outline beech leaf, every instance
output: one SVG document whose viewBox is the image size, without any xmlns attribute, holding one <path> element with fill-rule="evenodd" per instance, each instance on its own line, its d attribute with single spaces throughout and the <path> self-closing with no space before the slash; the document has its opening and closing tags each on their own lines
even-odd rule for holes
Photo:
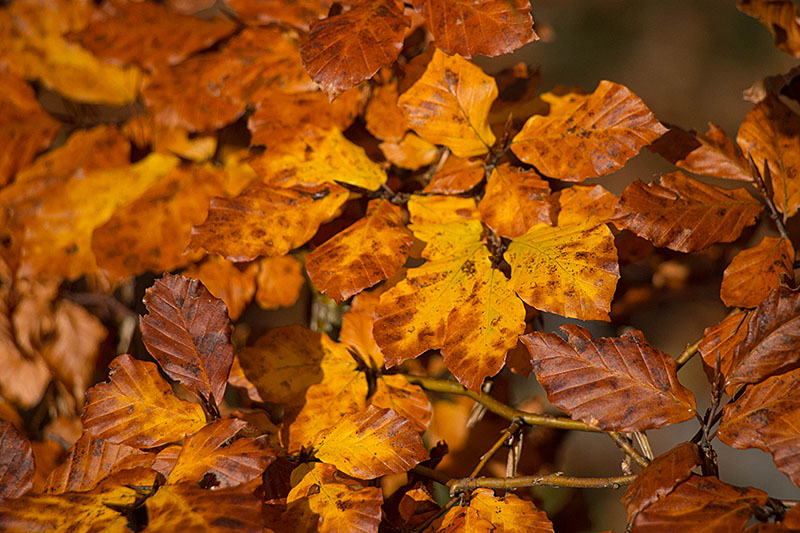
<svg viewBox="0 0 800 533">
<path fill-rule="evenodd" d="M 478 206 L 483 221 L 499 235 L 503 237 L 513 238 L 521 236 L 538 223 L 552 225 L 555 221 L 555 211 L 550 196 L 550 186 L 533 170 L 526 170 L 504 163 L 493 170 L 486 185 L 485 193 Z"/>
<path fill-rule="evenodd" d="M 798 18 L 798 7 L 790 0 L 739 0 L 736 8 L 760 21 L 773 35 L 775 39 L 775 44 L 779 49 L 796 58 L 800 57 L 800 26 L 797 22 Z"/>
<path fill-rule="evenodd" d="M 554 533 L 553 525 L 544 512 L 537 509 L 533 502 L 522 499 L 511 493 L 507 493 L 499 497 L 494 495 L 493 490 L 483 489 L 476 489 L 471 493 L 469 507 L 476 510 L 479 517 L 493 524 L 497 530 L 507 532 L 520 531 L 524 530 L 533 533 Z"/>
<path fill-rule="evenodd" d="M 795 252 L 791 242 L 785 239 L 766 236 L 756 247 L 743 250 L 736 255 L 724 272 L 720 292 L 721 299 L 728 307 L 754 307 L 758 305 L 765 299 L 772 289 L 780 285 L 784 274 L 791 280 L 794 276 L 794 264 Z"/>
<path fill-rule="evenodd" d="M 34 475 L 35 471 L 34 456 L 31 444 L 10 422 L 0 419 L 0 502 L 10 498 L 18 498 L 22 496 L 33 488 Z"/>
<path fill-rule="evenodd" d="M 608 223 L 613 216 L 619 199 L 600 185 L 587 186 L 575 185 L 558 192 L 558 201 L 560 208 L 558 214 L 558 226 L 567 226 L 573 224 L 581 224 L 598 225 Z"/>
</svg>

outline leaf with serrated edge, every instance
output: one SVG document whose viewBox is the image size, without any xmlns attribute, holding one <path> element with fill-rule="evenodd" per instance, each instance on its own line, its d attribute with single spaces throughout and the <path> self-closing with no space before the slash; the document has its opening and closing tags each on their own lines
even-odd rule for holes
<svg viewBox="0 0 800 533">
<path fill-rule="evenodd" d="M 587 330 L 573 323 L 559 328 L 569 336 L 567 342 L 555 333 L 534 332 L 520 338 L 530 351 L 534 372 L 545 390 L 551 403 L 573 417 L 605 430 L 628 432 L 657 428 L 687 420 L 693 416 L 696 408 L 694 396 L 677 381 L 677 365 L 673 358 L 648 344 L 642 333 L 637 330 L 615 338 L 592 338 Z"/>
<path fill-rule="evenodd" d="M 545 176 L 568 181 L 581 181 L 586 178 L 603 176 L 620 168 L 644 146 L 651 143 L 667 131 L 656 119 L 643 102 L 625 86 L 602 80 L 592 95 L 575 95 L 571 105 L 557 106 L 548 116 L 536 115 L 528 119 L 522 130 L 513 139 L 511 149 L 523 162 L 533 165 Z"/>
<path fill-rule="evenodd" d="M 306 258 L 306 266 L 310 279 L 319 290 L 340 303 L 351 296 L 392 276 L 405 261 L 414 236 L 405 227 L 402 220 L 402 211 L 388 200 L 376 199 L 370 202 L 365 216 L 309 253 Z"/>
<path fill-rule="evenodd" d="M 536 224 L 523 235 L 511 241 L 504 256 L 512 268 L 511 283 L 514 289 L 525 302 L 538 309 L 584 320 L 609 320 L 608 314 L 619 277 L 619 266 L 613 235 L 607 226 L 588 223 L 553 228 L 545 224 Z"/>
<path fill-rule="evenodd" d="M 405 472 L 428 457 L 420 436 L 407 420 L 392 410 L 370 406 L 362 413 L 355 414 L 338 421 L 336 425 L 319 433 L 313 443 L 316 457 L 324 462 L 335 465 L 338 469 L 352 476 L 363 479 L 371 479 L 387 474 Z"/>
<path fill-rule="evenodd" d="M 171 388 L 161 377 L 155 364 L 136 360 L 126 353 L 114 359 L 109 366 L 110 382 L 99 384 L 88 390 L 82 420 L 85 430 L 95 436 L 116 443 L 141 448 L 149 448 L 181 440 L 185 435 L 195 433 L 205 425 L 205 416 L 200 406 L 177 398 L 172 393 Z"/>
<path fill-rule="evenodd" d="M 703 183 L 687 176 L 680 171 L 661 176 L 660 181 L 647 184 L 637 180 L 628 185 L 624 191 L 617 206 L 613 221 L 617 227 L 627 229 L 652 242 L 655 246 L 664 247 L 681 252 L 697 251 L 719 242 L 730 242 L 737 239 L 745 228 L 755 223 L 762 210 L 762 205 L 743 188 L 730 190 Z"/>
<path fill-rule="evenodd" d="M 448 56 L 437 49 L 421 78 L 407 91 L 400 96 L 398 104 L 409 125 L 424 139 L 432 143 L 445 145 L 456 155 L 464 158 L 487 153 L 495 141 L 495 137 L 490 128 L 487 119 L 490 108 L 497 95 L 497 87 L 494 79 L 488 76 L 478 67 L 459 56 Z"/>
<path fill-rule="evenodd" d="M 140 327 L 144 344 L 164 371 L 172 378 L 183 383 L 186 387 L 207 398 L 212 395 L 218 405 L 223 399 L 229 371 L 233 360 L 234 350 L 231 340 L 232 325 L 224 302 L 212 296 L 200 281 L 177 275 L 167 274 L 146 291 L 144 298 L 149 314 L 140 318 Z"/>
<path fill-rule="evenodd" d="M 793 280 L 795 252 L 791 242 L 785 239 L 766 236 L 759 245 L 739 252 L 724 271 L 720 292 L 721 300 L 729 307 L 755 307 L 765 299 L 772 289 L 780 285 L 783 275 Z"/>
</svg>

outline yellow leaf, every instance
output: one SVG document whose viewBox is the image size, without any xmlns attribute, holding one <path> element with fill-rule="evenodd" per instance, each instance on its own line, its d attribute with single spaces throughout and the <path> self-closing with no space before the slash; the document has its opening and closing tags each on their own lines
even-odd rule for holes
<svg viewBox="0 0 800 533">
<path fill-rule="evenodd" d="M 413 195 L 407 205 L 412 223 L 417 224 L 439 224 L 456 221 L 461 221 L 481 218 L 473 198 L 465 198 L 454 196 L 425 196 Z"/>
<path fill-rule="evenodd" d="M 511 283 L 514 289 L 525 302 L 538 309 L 582 320 L 610 320 L 608 315 L 619 275 L 619 269 L 613 235 L 607 226 L 589 224 L 554 227 L 538 224 L 530 229 L 527 233 L 511 242 L 504 256 L 512 268 Z"/>
<path fill-rule="evenodd" d="M 387 141 L 380 143 L 379 147 L 387 160 L 398 167 L 411 170 L 415 170 L 433 163 L 437 158 L 439 154 L 439 150 L 435 145 L 428 142 L 412 132 L 408 132 L 401 140 L 395 141 Z"/>
<path fill-rule="evenodd" d="M 398 104 L 408 123 L 422 138 L 432 143 L 445 145 L 456 155 L 464 158 L 487 153 L 496 140 L 490 128 L 487 119 L 490 108 L 498 94 L 495 80 L 483 73 L 481 69 L 458 55 L 448 56 L 437 49 L 421 78 L 398 99 Z"/>
<path fill-rule="evenodd" d="M 209 490 L 199 487 L 196 482 L 161 486 L 156 493 L 147 500 L 147 509 L 149 518 L 148 529 L 152 531 L 173 531 L 200 532 L 233 531 L 244 533 L 262 533 L 264 529 L 264 521 L 261 515 L 261 502 L 248 485 L 242 485 L 213 490 Z"/>
</svg>

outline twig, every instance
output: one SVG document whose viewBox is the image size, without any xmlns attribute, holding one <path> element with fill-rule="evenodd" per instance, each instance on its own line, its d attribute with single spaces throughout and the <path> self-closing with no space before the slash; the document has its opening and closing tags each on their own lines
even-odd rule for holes
<svg viewBox="0 0 800 533">
<path fill-rule="evenodd" d="M 479 462 L 473 470 L 469 477 L 475 477 L 500 448 L 506 443 L 511 436 L 519 430 L 520 426 L 519 421 L 513 421 L 509 427 L 504 430 L 501 436 L 481 458 Z"/>
<path fill-rule="evenodd" d="M 694 355 L 698 353 L 699 346 L 702 340 L 701 338 L 692 344 L 688 345 L 684 351 L 680 355 L 676 360 L 677 366 L 678 369 L 682 368 Z"/>
<path fill-rule="evenodd" d="M 410 470 L 416 474 L 417 474 L 430 479 L 439 483 L 443 485 L 447 485 L 452 479 L 444 473 L 422 465 L 417 465 Z"/>
<path fill-rule="evenodd" d="M 448 485 L 451 495 L 472 490 L 478 488 L 487 488 L 509 490 L 537 486 L 584 488 L 617 488 L 632 483 L 636 477 L 635 475 L 601 478 L 587 478 L 566 476 L 559 473 L 542 476 L 525 476 L 510 478 L 493 478 L 483 477 L 452 480 Z"/>
<path fill-rule="evenodd" d="M 460 495 L 450 499 L 442 508 L 430 517 L 422 524 L 418 527 L 413 530 L 416 533 L 425 531 L 434 521 L 445 514 L 453 507 L 457 504 L 461 502 L 462 498 Z"/>
<path fill-rule="evenodd" d="M 788 233 L 785 227 L 786 218 L 785 213 L 782 218 L 776 207 L 767 186 L 767 178 L 770 178 L 770 170 L 766 158 L 764 161 L 764 172 L 767 176 L 762 176 L 751 154 L 747 153 L 751 173 L 758 188 L 770 212 L 770 217 L 772 218 L 781 237 L 785 239 L 790 240 Z"/>
<path fill-rule="evenodd" d="M 630 440 L 619 432 L 609 431 L 608 434 L 617 446 L 641 467 L 644 468 L 648 466 L 650 462 L 647 458 L 640 454 L 633 446 Z"/>
</svg>

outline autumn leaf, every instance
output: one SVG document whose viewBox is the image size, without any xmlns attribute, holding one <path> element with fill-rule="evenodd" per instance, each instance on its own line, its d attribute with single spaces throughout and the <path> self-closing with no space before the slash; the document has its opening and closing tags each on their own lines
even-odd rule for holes
<svg viewBox="0 0 800 533">
<path fill-rule="evenodd" d="M 468 191 L 475 187 L 484 177 L 484 167 L 483 162 L 478 159 L 464 159 L 453 155 L 449 155 L 443 166 L 434 174 L 430 182 L 422 192 L 437 194 L 455 194 Z"/>
<path fill-rule="evenodd" d="M 744 228 L 755 223 L 762 209 L 761 204 L 744 189 L 724 189 L 697 181 L 680 172 L 662 175 L 659 181 L 645 184 L 638 180 L 627 186 L 620 199 L 613 221 L 616 226 L 627 229 L 659 246 L 682 252 L 690 252 L 700 250 L 718 242 L 730 242 L 738 238 Z"/>
<path fill-rule="evenodd" d="M 222 419 L 213 422 L 185 440 L 181 451 L 174 466 L 168 475 L 168 483 L 175 484 L 186 482 L 200 482 L 205 475 L 213 475 L 218 487 L 230 487 L 243 484 L 261 475 L 274 458 L 258 441 L 245 437 L 234 440 L 235 435 L 248 425 L 243 419 Z"/>
<path fill-rule="evenodd" d="M 428 142 L 412 132 L 408 131 L 402 139 L 396 142 L 392 142 L 386 141 L 379 144 L 379 148 L 387 160 L 394 165 L 404 169 L 415 170 L 431 164 L 439 157 L 440 151 L 437 146 Z"/>
<path fill-rule="evenodd" d="M 511 149 L 523 162 L 533 165 L 543 174 L 549 177 L 570 181 L 581 181 L 586 178 L 603 176 L 620 168 L 644 146 L 651 143 L 667 131 L 656 119 L 643 102 L 626 87 L 607 81 L 601 81 L 593 94 L 575 96 L 567 104 L 552 105 L 548 116 L 535 115 L 528 120 L 522 130 L 513 139 Z"/>
<path fill-rule="evenodd" d="M 514 238 L 525 234 L 530 228 L 539 223 L 552 225 L 554 221 L 554 211 L 550 196 L 550 186 L 533 170 L 526 170 L 504 163 L 493 170 L 487 182 L 484 195 L 478 205 L 482 220 L 499 235 L 503 237 Z"/>
<path fill-rule="evenodd" d="M 409 421 L 390 409 L 381 409 L 370 405 L 361 413 L 340 419 L 337 424 L 317 434 L 313 442 L 316 457 L 326 463 L 332 464 L 345 473 L 361 479 L 371 479 L 387 474 L 404 472 L 429 457 L 420 437 Z"/>
<path fill-rule="evenodd" d="M 250 263 L 241 268 L 236 264 L 217 255 L 211 255 L 203 262 L 192 266 L 180 273 L 185 277 L 199 280 L 214 297 L 223 301 L 231 320 L 236 321 L 241 315 L 247 306 L 252 300 L 256 290 L 256 277 L 259 271 L 259 262 Z"/>
<path fill-rule="evenodd" d="M 323 463 L 311 463 L 298 466 L 292 474 L 292 478 L 300 478 L 294 485 L 286 498 L 287 508 L 282 517 L 297 531 L 317 531 L 324 533 L 347 530 L 362 531 L 376 531 L 381 520 L 381 507 L 383 500 L 381 490 L 376 487 L 367 487 L 338 472 L 334 466 Z"/>
<path fill-rule="evenodd" d="M 768 96 L 748 113 L 741 125 L 736 139 L 746 156 L 751 157 L 765 180 L 769 177 L 774 191 L 773 199 L 777 209 L 787 217 L 794 215 L 800 207 L 800 139 L 800 117 L 775 96 Z M 764 166 L 768 166 L 769 176 Z"/>
<path fill-rule="evenodd" d="M 203 248 L 210 253 L 217 253 L 234 262 L 248 261 L 261 256 L 281 256 L 308 241 L 316 232 L 319 225 L 334 218 L 348 197 L 347 191 L 338 185 L 319 185 L 311 187 L 296 186 L 289 188 L 280 188 L 256 182 L 234 198 L 212 198 L 209 207 L 208 216 L 202 225 L 193 227 L 189 250 Z"/>
<path fill-rule="evenodd" d="M 310 252 L 306 258 L 306 266 L 310 279 L 318 289 L 339 303 L 362 290 L 391 277 L 405 261 L 414 236 L 404 226 L 400 209 L 387 200 L 376 199 L 370 202 L 365 216 L 349 227 Z"/>
<path fill-rule="evenodd" d="M 474 198 L 439 195 L 424 196 L 420 195 L 413 195 L 408 202 L 407 207 L 413 224 L 444 224 L 449 222 L 475 220 L 481 219 Z"/>
<path fill-rule="evenodd" d="M 636 478 L 622 497 L 622 503 L 627 507 L 628 521 L 632 523 L 637 514 L 650 505 L 665 498 L 681 483 L 689 478 L 692 474 L 692 469 L 698 466 L 703 466 L 698 445 L 688 442 L 683 442 L 670 450 L 656 457 Z"/>
<path fill-rule="evenodd" d="M 495 496 L 493 491 L 485 489 L 475 489 L 470 496 L 469 507 L 476 510 L 479 517 L 491 523 L 496 530 L 510 532 L 521 529 L 535 533 L 553 533 L 553 526 L 545 513 L 537 509 L 533 503 L 522 499 L 509 492 L 499 497 Z"/>
<path fill-rule="evenodd" d="M 533 30 L 533 20 L 530 14 L 530 4 L 524 0 L 482 0 L 478 2 L 462 2 L 458 0 L 413 0 L 412 3 L 417 10 L 421 10 L 438 48 L 450 54 L 458 54 L 469 59 L 478 54 L 482 54 L 492 57 L 513 52 L 522 46 L 539 38 Z"/>
<path fill-rule="evenodd" d="M 536 224 L 523 235 L 511 241 L 504 256 L 512 268 L 511 283 L 514 289 L 525 302 L 538 309 L 584 320 L 610 320 L 608 315 L 619 275 L 619 269 L 613 235 L 607 226 L 588 223 L 553 228 L 545 224 Z"/>
<path fill-rule="evenodd" d="M 203 398 L 212 398 L 218 404 L 222 401 L 233 356 L 231 337 L 232 326 L 224 303 L 211 295 L 199 281 L 168 273 L 147 290 L 144 298 L 149 314 L 140 318 L 140 326 L 143 341 L 148 350 L 167 375 L 180 382 Z"/>
<path fill-rule="evenodd" d="M 373 87 L 369 100 L 366 105 L 364 116 L 365 126 L 369 132 L 377 138 L 386 141 L 400 142 L 407 130 L 405 119 L 397 105 L 399 96 L 397 79 L 392 79 L 384 84 Z"/>
<path fill-rule="evenodd" d="M 729 315 L 719 324 L 705 328 L 704 334 L 698 346 L 702 358 L 708 375 L 717 367 L 717 358 L 719 358 L 719 370 L 723 376 L 729 376 L 735 363 L 734 356 L 740 344 L 744 342 L 748 332 L 748 323 L 753 311 L 739 311 Z"/>
<path fill-rule="evenodd" d="M 410 23 L 404 15 L 402 4 L 396 0 L 355 1 L 350 10 L 312 23 L 307 38 L 299 48 L 303 63 L 312 79 L 333 99 L 346 90 L 371 77 L 382 67 L 391 65 L 397 58 L 402 48 L 405 29 Z"/>
<path fill-rule="evenodd" d="M 34 457 L 31 445 L 27 438 L 10 423 L 0 418 L 0 506 L 4 500 L 11 498 L 18 498 L 30 491 L 33 487 L 33 481 L 35 470 Z"/>
<path fill-rule="evenodd" d="M 298 300 L 302 289 L 305 284 L 305 278 L 302 273 L 302 264 L 292 256 L 264 258 L 259 261 L 256 279 L 256 289 L 255 300 L 262 309 L 269 309 L 291 306 Z"/>
<path fill-rule="evenodd" d="M 575 185 L 557 192 L 559 205 L 558 218 L 558 226 L 567 226 L 573 224 L 581 224 L 598 225 L 608 223 L 613 216 L 619 199 L 600 185 L 589 186 Z"/>
<path fill-rule="evenodd" d="M 476 220 L 413 225 L 409 227 L 417 238 L 427 243 L 422 253 L 427 263 L 408 271 L 405 279 L 383 294 L 375 313 L 374 336 L 389 366 L 394 366 L 429 349 L 441 349 L 445 363 L 462 384 L 474 390 L 479 389 L 485 377 L 494 375 L 502 368 L 507 351 L 516 345 L 516 337 L 524 331 L 524 309 L 502 272 L 493 268 L 488 250 L 481 240 L 483 226 Z"/>
<path fill-rule="evenodd" d="M 546 390 L 550 402 L 573 417 L 605 430 L 613 430 L 625 432 L 640 431 L 677 423 L 693 417 L 696 406 L 693 394 L 677 381 L 677 369 L 674 359 L 648 344 L 642 333 L 637 330 L 619 337 L 592 339 L 588 331 L 580 326 L 569 324 L 559 328 L 569 337 L 567 342 L 554 333 L 535 332 L 521 337 L 530 352 L 534 371 L 539 381 Z"/>
<path fill-rule="evenodd" d="M 205 425 L 205 418 L 201 406 L 178 399 L 173 395 L 170 387 L 160 376 L 155 364 L 136 360 L 126 353 L 114 359 L 109 366 L 110 382 L 97 385 L 88 390 L 82 420 L 84 427 L 88 433 L 111 442 L 142 448 L 149 448 L 181 440 L 185 435 L 195 433 Z"/>
<path fill-rule="evenodd" d="M 666 497 L 648 506 L 635 517 L 632 532 L 640 532 L 689 531 L 701 533 L 711 533 L 721 531 L 742 531 L 756 506 L 765 504 L 767 496 L 764 492 L 753 488 L 742 488 L 729 485 L 712 476 L 703 477 L 692 474 L 687 480 L 681 483 Z"/>
<path fill-rule="evenodd" d="M 446 145 L 455 155 L 465 158 L 486 153 L 495 142 L 495 137 L 488 124 L 487 118 L 490 107 L 497 95 L 497 88 L 493 79 L 482 72 L 480 68 L 458 56 L 447 56 L 437 48 L 421 79 L 399 97 L 398 104 L 410 127 L 424 139 L 432 143 Z"/>
<path fill-rule="evenodd" d="M 797 21 L 798 17 L 798 10 L 795 4 L 790 0 L 739 0 L 736 8 L 760 21 L 773 35 L 775 39 L 775 45 L 781 50 L 796 58 L 800 57 L 800 26 Z"/>
<path fill-rule="evenodd" d="M 787 239 L 777 238 L 767 236 L 754 248 L 743 250 L 736 255 L 724 272 L 720 292 L 721 299 L 728 307 L 755 307 L 765 299 L 772 289 L 780 285 L 783 275 L 793 280 L 795 252 L 791 242 Z"/>
</svg>

